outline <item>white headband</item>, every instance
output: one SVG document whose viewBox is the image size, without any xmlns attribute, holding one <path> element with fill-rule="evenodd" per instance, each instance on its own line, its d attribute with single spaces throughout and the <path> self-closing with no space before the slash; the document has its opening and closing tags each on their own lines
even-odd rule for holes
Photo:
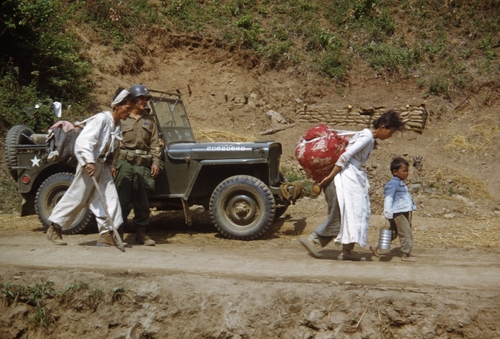
<svg viewBox="0 0 500 339">
<path fill-rule="evenodd" d="M 113 108 L 117 105 L 122 102 L 124 98 L 128 96 L 130 94 L 129 91 L 128 91 L 124 89 L 119 93 L 111 104 L 112 109 Z"/>
</svg>

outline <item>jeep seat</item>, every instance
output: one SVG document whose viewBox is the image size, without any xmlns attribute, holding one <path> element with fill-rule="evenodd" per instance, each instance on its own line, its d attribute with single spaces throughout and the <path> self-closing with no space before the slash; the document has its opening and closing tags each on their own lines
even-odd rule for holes
<svg viewBox="0 0 500 339">
<path fill-rule="evenodd" d="M 48 134 L 33 134 L 29 136 L 38 144 L 44 144 L 46 143 L 46 139 Z"/>
</svg>

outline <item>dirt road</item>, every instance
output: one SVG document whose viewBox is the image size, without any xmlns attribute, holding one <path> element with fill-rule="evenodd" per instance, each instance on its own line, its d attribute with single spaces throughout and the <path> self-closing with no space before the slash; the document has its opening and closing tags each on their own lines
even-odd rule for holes
<svg viewBox="0 0 500 339">
<path fill-rule="evenodd" d="M 233 241 L 221 238 L 210 226 L 202 225 L 193 229 L 165 227 L 156 227 L 152 234 L 158 246 L 147 247 L 134 244 L 123 253 L 115 248 L 96 248 L 97 234 L 67 236 L 68 246 L 58 247 L 48 243 L 35 218 L 21 219 L 33 226 L 20 230 L 0 230 L 0 275 L 5 283 L 32 286 L 50 280 L 57 293 L 43 302 L 50 324 L 46 327 L 34 325 L 35 307 L 19 302 L 3 305 L 0 314 L 0 338 L 326 338 L 500 338 L 500 253 L 496 248 L 489 251 L 416 247 L 414 253 L 420 260 L 416 263 L 403 263 L 396 243 L 384 260 L 373 258 L 368 250 L 357 248 L 357 258 L 365 257 L 367 261 L 338 261 L 339 248 L 330 245 L 323 252 L 325 258 L 321 260 L 310 257 L 299 243 L 300 237 L 312 230 L 323 217 L 295 218 L 290 216 L 280 221 L 280 230 L 262 240 L 247 242 Z M 126 234 L 125 240 L 133 243 L 133 234 Z"/>
<path fill-rule="evenodd" d="M 121 273 L 157 274 L 161 275 L 186 274 L 250 280 L 331 283 L 335 282 L 342 284 L 349 282 L 357 285 L 378 286 L 382 285 L 398 287 L 485 290 L 500 291 L 500 255 L 494 252 L 483 256 L 479 250 L 472 251 L 425 249 L 418 249 L 419 262 L 415 264 L 403 263 L 398 256 L 379 259 L 372 257 L 369 251 L 359 250 L 357 258 L 365 257 L 366 261 L 342 261 L 336 260 L 340 250 L 332 245 L 323 251 L 324 259 L 319 260 L 308 256 L 296 238 L 289 240 L 289 247 L 273 248 L 272 241 L 268 244 L 256 243 L 244 243 L 241 247 L 219 248 L 213 245 L 200 247 L 192 243 L 188 244 L 167 243 L 152 247 L 134 245 L 123 253 L 114 248 L 95 248 L 96 234 L 67 236 L 68 246 L 53 246 L 45 239 L 43 234 L 28 234 L 24 232 L 8 233 L 2 232 L 0 240 L 0 267 L 16 267 L 22 269 L 53 269 L 90 271 L 94 270 Z"/>
</svg>

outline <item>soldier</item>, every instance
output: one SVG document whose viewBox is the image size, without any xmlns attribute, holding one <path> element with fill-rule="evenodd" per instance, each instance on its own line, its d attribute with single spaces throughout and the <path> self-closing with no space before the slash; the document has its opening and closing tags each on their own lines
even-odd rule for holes
<svg viewBox="0 0 500 339">
<path fill-rule="evenodd" d="M 146 228 L 149 224 L 149 217 L 150 213 L 148 191 L 153 190 L 155 183 L 154 178 L 160 173 L 161 155 L 161 149 L 158 131 L 154 117 L 147 112 L 147 103 L 151 96 L 147 88 L 139 84 L 135 84 L 128 90 L 137 100 L 136 105 L 126 120 L 122 122 L 122 130 L 123 138 L 120 145 L 120 155 L 116 165 L 115 180 L 125 223 L 131 210 L 130 203 L 134 209 L 133 223 L 136 228 L 136 243 L 154 247 L 155 243 L 146 233 Z"/>
</svg>

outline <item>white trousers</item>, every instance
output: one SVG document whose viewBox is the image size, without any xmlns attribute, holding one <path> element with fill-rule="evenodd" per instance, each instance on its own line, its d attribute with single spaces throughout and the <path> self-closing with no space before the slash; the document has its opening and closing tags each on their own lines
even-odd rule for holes
<svg viewBox="0 0 500 339">
<path fill-rule="evenodd" d="M 107 218 L 106 213 L 96 190 L 92 179 L 81 165 L 78 165 L 74 179 L 71 185 L 57 204 L 49 217 L 49 221 L 57 224 L 64 228 L 69 227 L 73 222 L 80 211 L 84 208 L 88 208 L 92 211 L 96 218 L 99 231 L 102 234 L 113 230 Z M 109 165 L 99 162 L 95 163 L 95 170 L 94 175 L 104 199 L 107 209 L 117 230 L 123 222 L 123 220 L 118 195 L 110 169 Z"/>
</svg>

